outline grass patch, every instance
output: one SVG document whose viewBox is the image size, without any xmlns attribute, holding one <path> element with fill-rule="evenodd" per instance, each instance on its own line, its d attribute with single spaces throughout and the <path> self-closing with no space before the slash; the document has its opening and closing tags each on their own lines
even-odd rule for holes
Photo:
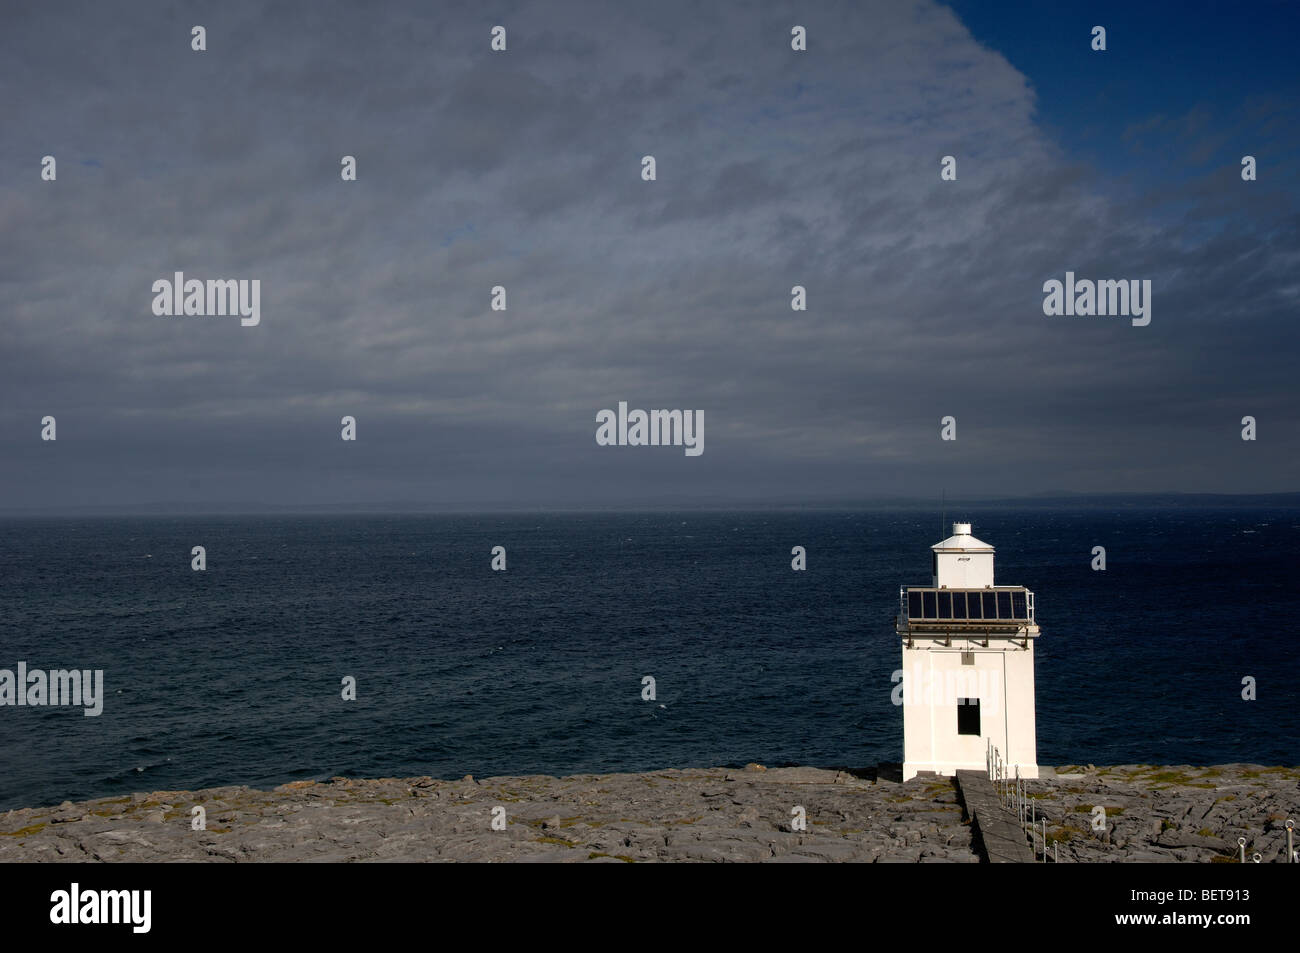
<svg viewBox="0 0 1300 953">
<path fill-rule="evenodd" d="M 593 852 L 588 854 L 588 860 L 592 860 L 604 857 L 611 857 L 627 863 L 634 863 L 636 862 L 634 858 L 624 855 L 613 855 L 601 852 Z"/>
<path fill-rule="evenodd" d="M 572 848 L 577 846 L 575 843 L 563 838 L 548 836 L 535 839 L 539 843 L 552 844 Z"/>
<path fill-rule="evenodd" d="M 16 837 L 32 835 L 38 833 L 47 826 L 47 822 L 43 822 L 31 825 L 12 832 L 1 832 L 5 836 Z"/>
<path fill-rule="evenodd" d="M 1158 771 L 1146 776 L 1144 780 L 1150 783 L 1181 784 L 1186 784 L 1192 779 L 1183 772 L 1177 771 Z"/>
</svg>

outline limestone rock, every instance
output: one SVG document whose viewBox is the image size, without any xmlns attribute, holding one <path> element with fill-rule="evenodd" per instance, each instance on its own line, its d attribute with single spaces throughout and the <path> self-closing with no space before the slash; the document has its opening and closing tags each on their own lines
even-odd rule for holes
<svg viewBox="0 0 1300 953">
<path fill-rule="evenodd" d="M 266 792 L 236 785 L 191 792 L 155 791 L 49 807 L 13 809 L 0 815 L 0 863 L 65 861 L 142 862 L 322 861 L 713 862 L 979 862 L 952 780 L 932 777 L 901 784 L 893 772 L 851 772 L 808 767 L 766 768 L 755 763 L 743 770 L 697 769 L 566 777 L 347 779 L 290 781 Z M 1238 835 L 1267 863 L 1285 862 L 1285 817 L 1300 818 L 1300 770 L 1253 765 L 1187 766 L 1128 766 L 1059 772 L 1025 784 L 1063 862 L 1200 862 L 1235 859 Z M 199 803 L 207 809 L 208 830 L 192 831 L 188 809 Z M 492 807 L 506 806 L 508 822 L 503 832 L 490 828 Z M 1095 832 L 1090 825 L 1094 806 L 1107 808 L 1107 830 Z M 793 830 L 791 808 L 797 804 L 807 809 L 807 830 Z"/>
</svg>

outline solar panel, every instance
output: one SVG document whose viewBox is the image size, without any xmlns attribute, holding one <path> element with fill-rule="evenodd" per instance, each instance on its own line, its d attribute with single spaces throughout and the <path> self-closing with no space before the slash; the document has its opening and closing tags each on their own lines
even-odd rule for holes
<svg viewBox="0 0 1300 953">
<path fill-rule="evenodd" d="M 1003 623 L 1031 621 L 1031 594 L 1023 588 L 995 590 L 938 589 L 923 587 L 906 589 L 907 614 L 909 619 L 930 622 L 979 623 L 984 622 Z"/>
</svg>

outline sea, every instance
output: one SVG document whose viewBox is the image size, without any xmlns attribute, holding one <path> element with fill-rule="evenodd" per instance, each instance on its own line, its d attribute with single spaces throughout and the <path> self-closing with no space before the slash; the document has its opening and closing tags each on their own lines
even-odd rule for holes
<svg viewBox="0 0 1300 953">
<path fill-rule="evenodd" d="M 855 768 L 902 761 L 902 708 L 893 703 L 901 647 L 893 629 L 901 585 L 930 585 L 930 546 L 950 533 L 953 519 L 970 519 L 975 536 L 996 546 L 996 583 L 1032 588 L 1042 634 L 1036 645 L 1038 755 L 1040 764 L 1300 763 L 1300 697 L 1295 680 L 1300 593 L 1295 568 L 1300 511 L 1293 507 L 1022 507 L 940 513 L 924 510 L 274 516 L 25 518 L 0 521 L 0 668 L 103 670 L 103 714 L 88 718 L 80 707 L 0 706 L 0 810 L 148 791 L 350 777 L 561 775 L 763 763 Z M 807 570 L 792 570 L 794 546 L 806 549 Z M 206 569 L 192 570 L 193 547 L 205 547 Z M 505 571 L 491 569 L 497 546 L 505 548 Z M 1105 570 L 1092 568 L 1097 546 L 1105 548 Z"/>
</svg>

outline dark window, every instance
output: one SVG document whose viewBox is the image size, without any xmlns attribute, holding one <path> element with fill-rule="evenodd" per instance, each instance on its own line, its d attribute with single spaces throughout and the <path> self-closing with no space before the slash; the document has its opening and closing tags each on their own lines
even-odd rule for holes
<svg viewBox="0 0 1300 953">
<path fill-rule="evenodd" d="M 980 704 L 979 699 L 960 698 L 957 705 L 958 735 L 980 735 Z"/>
<path fill-rule="evenodd" d="M 908 617 L 914 619 L 922 617 L 922 594 L 918 591 L 908 591 Z"/>
<path fill-rule="evenodd" d="M 997 592 L 998 617 L 1001 619 L 1008 619 L 1012 618 L 1010 602 L 1010 593 L 1005 591 Z"/>
<path fill-rule="evenodd" d="M 956 619 L 967 619 L 966 594 L 964 591 L 957 591 L 952 593 L 952 617 Z"/>
<path fill-rule="evenodd" d="M 938 594 L 938 618 L 944 619 L 948 619 L 952 618 L 952 600 L 950 592 L 945 591 Z"/>
<path fill-rule="evenodd" d="M 924 618 L 931 619 L 937 619 L 936 593 L 933 591 L 923 593 L 924 605 Z"/>
<path fill-rule="evenodd" d="M 983 618 L 981 603 L 981 593 L 977 592 L 971 592 L 968 599 L 969 609 L 969 618 L 978 620 Z"/>
<path fill-rule="evenodd" d="M 1012 600 L 1013 614 L 1015 619 L 1023 620 L 1027 619 L 1026 593 L 1022 591 L 1012 592 Z"/>
<path fill-rule="evenodd" d="M 992 592 L 982 592 L 983 610 L 983 618 L 987 620 L 997 619 L 995 604 L 995 594 Z"/>
</svg>

